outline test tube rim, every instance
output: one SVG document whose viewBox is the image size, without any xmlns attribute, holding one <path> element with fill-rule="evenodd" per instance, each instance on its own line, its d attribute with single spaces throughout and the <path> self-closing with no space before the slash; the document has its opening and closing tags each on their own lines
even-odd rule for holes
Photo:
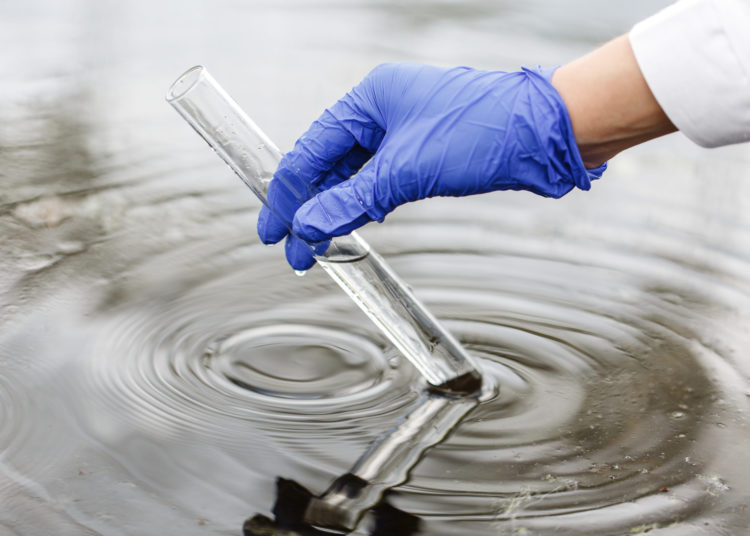
<svg viewBox="0 0 750 536">
<path fill-rule="evenodd" d="M 195 65 L 184 72 L 171 84 L 167 92 L 166 97 L 167 102 L 171 102 L 176 101 L 184 97 L 204 79 L 208 76 L 206 69 L 203 65 Z M 182 88 L 181 85 L 187 83 L 185 88 Z"/>
</svg>

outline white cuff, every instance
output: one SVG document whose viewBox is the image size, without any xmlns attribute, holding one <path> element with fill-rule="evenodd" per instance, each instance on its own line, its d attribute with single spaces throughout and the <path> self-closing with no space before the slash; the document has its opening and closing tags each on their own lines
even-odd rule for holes
<svg viewBox="0 0 750 536">
<path fill-rule="evenodd" d="M 750 0 L 682 0 L 634 26 L 630 33 L 630 40 L 637 62 L 654 96 L 675 126 L 691 140 L 705 148 L 750 141 Z"/>
</svg>

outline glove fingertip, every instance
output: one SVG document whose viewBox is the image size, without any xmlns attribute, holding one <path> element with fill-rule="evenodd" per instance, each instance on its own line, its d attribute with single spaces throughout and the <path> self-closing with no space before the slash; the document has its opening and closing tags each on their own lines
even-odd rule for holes
<svg viewBox="0 0 750 536">
<path fill-rule="evenodd" d="M 323 208 L 319 205 L 318 195 L 301 206 L 295 214 L 293 222 L 293 231 L 295 235 L 308 242 L 315 243 L 329 238 L 331 235 L 322 229 L 327 227 L 324 223 L 329 219 Z"/>
<path fill-rule="evenodd" d="M 278 218 L 264 205 L 259 214 L 257 224 L 257 232 L 261 242 L 268 245 L 277 243 L 287 235 L 289 231 L 286 225 Z"/>
<path fill-rule="evenodd" d="M 373 220 L 363 210 L 353 210 L 347 213 L 338 213 L 335 217 L 331 217 L 323 204 L 314 199 L 302 206 L 307 209 L 298 211 L 293 222 L 293 232 L 302 239 L 310 243 L 321 243 L 334 237 L 346 235 Z"/>
<path fill-rule="evenodd" d="M 294 270 L 304 271 L 310 269 L 316 262 L 314 258 L 313 253 L 309 245 L 293 236 L 289 236 L 286 241 L 285 246 L 285 250 L 287 261 Z"/>
</svg>

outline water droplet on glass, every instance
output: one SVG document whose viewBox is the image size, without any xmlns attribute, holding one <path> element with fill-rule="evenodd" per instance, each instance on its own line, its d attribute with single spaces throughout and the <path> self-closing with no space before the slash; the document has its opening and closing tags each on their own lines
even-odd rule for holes
<svg viewBox="0 0 750 536">
<path fill-rule="evenodd" d="M 305 270 L 295 270 L 295 274 L 300 277 L 302 277 L 306 275 L 307 271 Z"/>
<path fill-rule="evenodd" d="M 685 418 L 685 413 L 681 411 L 675 411 L 670 414 L 671 418 L 677 420 Z"/>
</svg>

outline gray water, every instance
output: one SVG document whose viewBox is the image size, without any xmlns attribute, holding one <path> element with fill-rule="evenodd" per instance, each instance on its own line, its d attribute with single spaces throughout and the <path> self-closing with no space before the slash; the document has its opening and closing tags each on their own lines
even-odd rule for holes
<svg viewBox="0 0 750 536">
<path fill-rule="evenodd" d="M 261 246 L 254 233 L 258 203 L 162 100 L 170 81 L 191 64 L 205 63 L 265 131 L 285 150 L 316 115 L 379 62 L 399 59 L 512 70 L 523 64 L 561 64 L 623 30 L 664 2 L 416 2 L 376 1 L 290 2 L 37 1 L 2 5 L 0 36 L 0 293 L 0 535 L 238 534 L 245 517 L 271 512 L 277 476 L 293 479 L 317 494 L 350 468 L 371 443 L 417 405 L 424 382 L 319 267 L 300 279 L 284 264 L 282 248 Z M 500 392 L 474 409 L 444 442 L 428 452 L 390 502 L 423 519 L 423 533 L 439 535 L 591 534 L 744 535 L 750 525 L 750 330 L 750 150 L 745 146 L 703 151 L 676 134 L 619 156 L 590 192 L 575 192 L 557 201 L 511 192 L 461 199 L 436 199 L 401 208 L 383 224 L 369 226 L 361 233 L 477 358 Z"/>
</svg>

